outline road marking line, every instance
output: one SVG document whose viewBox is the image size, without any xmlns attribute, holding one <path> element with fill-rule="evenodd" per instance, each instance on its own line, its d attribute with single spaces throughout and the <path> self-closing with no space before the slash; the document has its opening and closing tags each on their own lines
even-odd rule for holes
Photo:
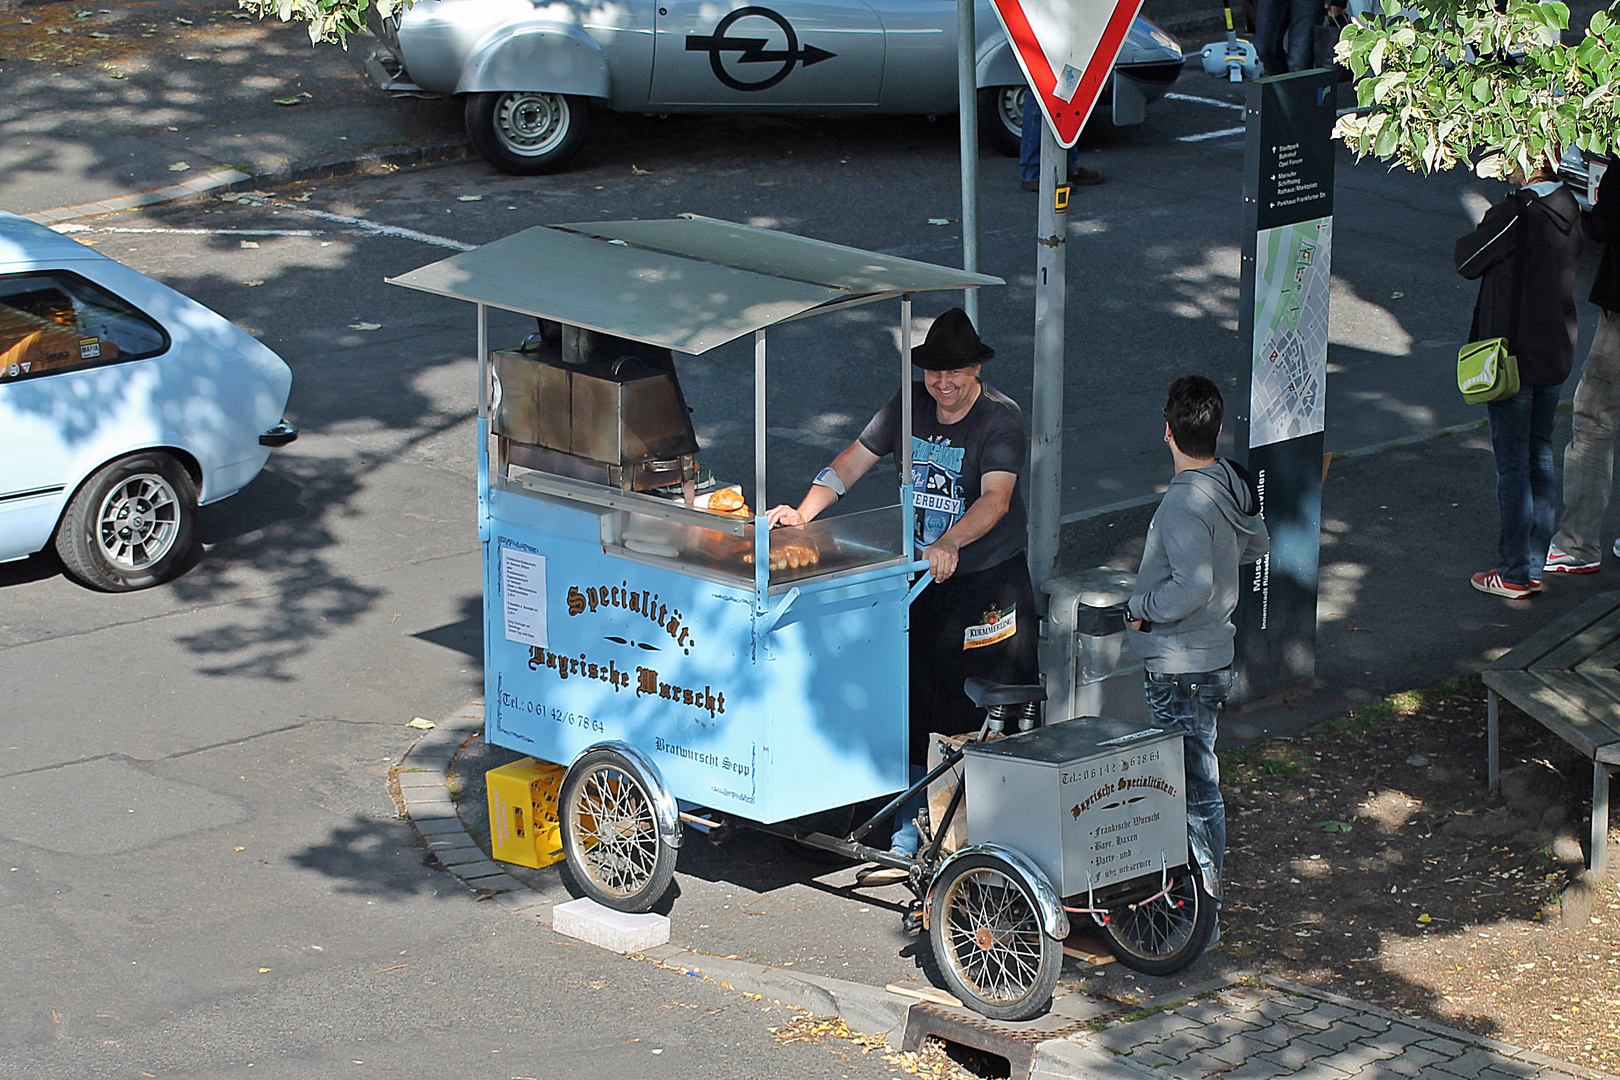
<svg viewBox="0 0 1620 1080">
<path fill-rule="evenodd" d="M 1164 99 L 1171 100 L 1184 101 L 1202 104 L 1239 111 L 1244 111 L 1245 105 L 1205 97 L 1169 92 L 1164 95 Z"/>
<path fill-rule="evenodd" d="M 321 230 L 251 229 L 156 228 L 116 227 L 96 227 L 79 224 L 64 223 L 49 227 L 60 234 L 73 234 L 87 232 L 125 234 L 259 236 L 314 237 L 326 234 Z"/>
<path fill-rule="evenodd" d="M 1178 137 L 1177 141 L 1188 142 L 1204 141 L 1231 136 L 1245 134 L 1247 127 L 1234 127 L 1208 132 Z"/>
<path fill-rule="evenodd" d="M 286 210 L 362 229 L 378 234 L 413 240 L 458 251 L 471 251 L 477 246 L 452 239 L 425 233 L 406 228 L 381 224 L 364 219 L 273 200 L 265 200 L 261 202 L 256 201 L 258 205 L 272 205 L 278 209 Z"/>
</svg>

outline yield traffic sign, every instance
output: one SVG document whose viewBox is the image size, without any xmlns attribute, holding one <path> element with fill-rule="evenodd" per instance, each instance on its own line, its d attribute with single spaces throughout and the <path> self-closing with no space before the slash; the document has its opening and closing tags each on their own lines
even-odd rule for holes
<svg viewBox="0 0 1620 1080">
<path fill-rule="evenodd" d="M 1014 49 L 1030 89 L 1035 93 L 1042 112 L 1062 147 L 1072 147 L 1090 114 L 1143 0 L 993 0 L 997 14 Z"/>
</svg>

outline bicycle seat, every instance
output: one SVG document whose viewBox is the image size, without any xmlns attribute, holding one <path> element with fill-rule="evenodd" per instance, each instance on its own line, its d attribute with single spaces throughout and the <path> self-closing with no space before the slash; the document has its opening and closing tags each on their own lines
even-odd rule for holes
<svg viewBox="0 0 1620 1080">
<path fill-rule="evenodd" d="M 1044 686 L 1038 684 L 1024 685 L 1002 684 L 985 679 L 975 677 L 965 680 L 964 691 L 976 707 L 985 707 L 1020 704 L 1045 701 L 1048 697 Z"/>
</svg>

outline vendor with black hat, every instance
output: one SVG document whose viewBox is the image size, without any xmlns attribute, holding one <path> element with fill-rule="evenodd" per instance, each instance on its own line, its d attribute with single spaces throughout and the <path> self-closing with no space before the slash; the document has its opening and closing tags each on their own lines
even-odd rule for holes
<svg viewBox="0 0 1620 1080">
<path fill-rule="evenodd" d="M 976 676 L 1004 683 L 1025 684 L 1038 681 L 1038 619 L 1026 555 L 1026 513 L 1018 482 L 1027 456 L 1027 435 L 1020 407 L 979 377 L 981 363 L 993 357 L 962 308 L 952 308 L 935 321 L 911 359 L 926 375 L 913 386 L 911 449 L 915 506 L 914 542 L 918 558 L 928 559 L 934 580 L 911 608 L 910 653 L 911 761 L 923 765 L 928 733 L 959 734 L 978 730 L 983 718 L 962 691 L 965 679 Z M 885 455 L 901 456 L 898 392 L 871 420 L 856 440 L 819 474 L 798 508 L 779 505 L 768 513 L 771 526 L 798 525 L 817 517 Z M 905 820 L 895 834 L 895 850 L 914 855 L 918 845 L 916 830 Z"/>
</svg>

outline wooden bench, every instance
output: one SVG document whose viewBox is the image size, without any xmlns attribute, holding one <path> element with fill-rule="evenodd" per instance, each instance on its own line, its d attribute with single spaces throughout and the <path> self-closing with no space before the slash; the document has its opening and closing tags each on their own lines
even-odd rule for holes
<svg viewBox="0 0 1620 1080">
<path fill-rule="evenodd" d="M 1504 697 L 1593 761 L 1591 830 L 1588 867 L 1599 875 L 1606 870 L 1610 773 L 1620 762 L 1620 591 L 1599 595 L 1546 626 L 1485 668 L 1483 679 L 1488 689 L 1488 778 L 1491 791 L 1499 791 L 1499 697 Z"/>
</svg>

